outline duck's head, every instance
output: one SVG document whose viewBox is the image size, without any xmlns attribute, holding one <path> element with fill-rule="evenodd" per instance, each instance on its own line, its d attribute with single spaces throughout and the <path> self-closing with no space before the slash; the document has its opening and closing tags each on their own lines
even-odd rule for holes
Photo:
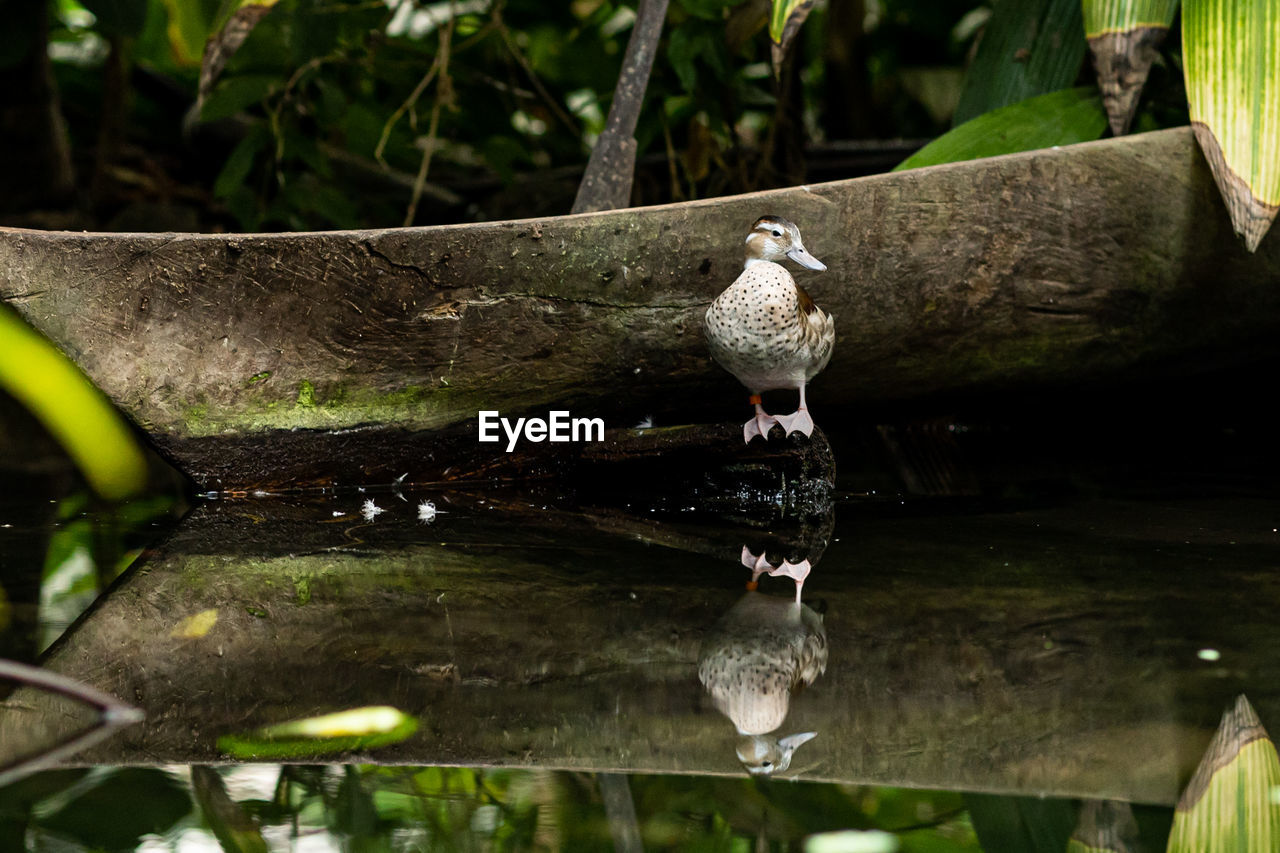
<svg viewBox="0 0 1280 853">
<path fill-rule="evenodd" d="M 750 267 L 754 263 L 764 261 L 779 262 L 784 258 L 788 258 L 806 268 L 822 271 L 826 269 L 825 265 L 809 253 L 804 247 L 798 227 L 788 220 L 775 216 L 764 216 L 756 221 L 746 240 L 746 266 Z"/>
<path fill-rule="evenodd" d="M 785 771 L 789 768 L 795 749 L 817 736 L 817 732 L 805 732 L 778 738 L 770 735 L 741 737 L 736 747 L 737 757 L 751 775 L 770 775 Z"/>
</svg>

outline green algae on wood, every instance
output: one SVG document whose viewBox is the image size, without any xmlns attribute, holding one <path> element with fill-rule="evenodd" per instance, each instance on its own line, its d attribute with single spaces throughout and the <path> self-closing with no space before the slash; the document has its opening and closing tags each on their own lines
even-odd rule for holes
<svg viewBox="0 0 1280 853">
<path fill-rule="evenodd" d="M 1255 251 L 1280 210 L 1280 3 L 1249 0 L 1185 0 L 1182 13 L 1184 67 L 1192 126 L 1235 226 L 1249 251 Z"/>
<path fill-rule="evenodd" d="M 1152 65 L 1158 55 L 1157 50 L 1167 34 L 1180 0 L 1083 0 L 1084 26 L 1112 132 L 1117 136 L 1127 133 L 1137 109 L 1138 100 Z"/>
</svg>

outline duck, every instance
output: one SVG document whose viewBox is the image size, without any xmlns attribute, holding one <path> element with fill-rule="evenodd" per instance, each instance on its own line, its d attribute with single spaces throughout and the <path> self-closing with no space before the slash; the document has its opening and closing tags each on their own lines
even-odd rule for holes
<svg viewBox="0 0 1280 853">
<path fill-rule="evenodd" d="M 712 302 L 705 314 L 705 336 L 713 359 L 746 386 L 756 413 L 743 427 L 744 443 L 758 436 L 767 440 L 774 423 L 782 426 L 787 436 L 796 431 L 810 437 L 814 426 L 805 398 L 806 384 L 828 365 L 835 343 L 834 317 L 821 310 L 781 263 L 786 258 L 809 270 L 824 271 L 827 266 L 805 249 L 798 226 L 780 216 L 766 215 L 757 219 L 746 237 L 746 259 L 742 274 Z M 773 416 L 764 411 L 760 394 L 768 390 L 797 389 L 800 402 L 794 414 Z"/>
<path fill-rule="evenodd" d="M 719 711 L 734 724 L 739 739 L 735 748 L 739 760 L 751 774 L 772 774 L 788 770 L 794 750 L 816 736 L 815 731 L 779 736 L 773 733 L 785 724 L 793 692 L 811 684 L 825 672 L 828 659 L 827 637 L 822 616 L 806 605 L 788 598 L 771 597 L 751 589 L 720 619 L 704 641 L 699 658 L 698 677 Z"/>
</svg>

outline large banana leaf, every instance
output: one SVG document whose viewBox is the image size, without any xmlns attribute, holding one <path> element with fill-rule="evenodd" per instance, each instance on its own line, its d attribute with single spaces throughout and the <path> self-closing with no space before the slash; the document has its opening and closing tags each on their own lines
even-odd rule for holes
<svg viewBox="0 0 1280 853">
<path fill-rule="evenodd" d="M 964 85 L 953 119 L 953 125 L 957 126 L 988 111 L 1070 86 L 1074 83 L 1081 67 L 1085 50 L 1080 0 L 998 0 L 984 30 L 973 62 L 966 74 Z"/>
<path fill-rule="evenodd" d="M 1192 125 L 1230 213 L 1235 230 L 1244 237 L 1247 248 L 1254 252 L 1280 209 L 1280 4 L 1274 0 L 1186 0 L 1183 10 L 1183 56 Z"/>
<path fill-rule="evenodd" d="M 1177 8 L 1178 0 L 1083 0 L 1084 28 L 1113 133 L 1118 136 L 1127 132 L 1136 111 L 1138 100 L 1159 46 L 1167 34 Z"/>
<path fill-rule="evenodd" d="M 1280 804 L 1276 803 L 1273 792 L 1280 786 L 1280 757 L 1250 703 L 1242 694 L 1233 708 L 1226 713 L 1200 764 L 1178 803 L 1168 844 L 1168 853 L 1202 853 L 1206 851 L 1241 851 L 1245 853 L 1263 853 L 1280 849 Z"/>
<path fill-rule="evenodd" d="M 1100 137 L 1107 126 L 1101 98 L 1093 87 L 1079 87 L 1049 93 L 983 114 L 937 138 L 896 167 L 895 171 L 974 159 L 1094 140 Z"/>
</svg>

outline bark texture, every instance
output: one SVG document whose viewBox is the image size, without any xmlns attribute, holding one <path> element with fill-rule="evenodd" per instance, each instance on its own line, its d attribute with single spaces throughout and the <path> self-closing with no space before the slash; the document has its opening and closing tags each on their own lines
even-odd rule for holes
<svg viewBox="0 0 1280 853">
<path fill-rule="evenodd" d="M 635 25 L 627 47 L 606 125 L 593 150 L 572 209 L 573 213 L 618 209 L 629 206 L 634 176 L 637 146 L 634 134 L 666 15 L 668 0 L 640 0 Z"/>
<path fill-rule="evenodd" d="M 1185 373 L 1196 365 L 1275 353 L 1280 304 L 1280 241 L 1251 255 L 1241 247 L 1189 128 L 959 164 L 697 202 L 534 220 L 373 231 L 248 235 L 54 233 L 0 229 L 0 296 L 58 344 L 186 471 L 202 482 L 211 476 L 209 442 L 222 454 L 262 459 L 286 436 L 303 455 L 308 437 L 337 444 L 374 431 L 474 430 L 479 409 L 511 417 L 561 408 L 620 428 L 653 413 L 661 424 L 701 418 L 739 424 L 750 413 L 741 387 L 709 359 L 701 328 L 706 305 L 741 272 L 743 237 L 757 216 L 774 213 L 795 221 L 828 273 L 795 273 L 820 306 L 836 317 L 837 341 L 831 364 L 812 384 L 808 401 L 818 423 L 830 406 L 916 399 L 941 392 L 1006 391 L 1046 384 Z M 361 461 L 338 454 L 322 460 L 333 471 L 358 471 Z"/>
</svg>

